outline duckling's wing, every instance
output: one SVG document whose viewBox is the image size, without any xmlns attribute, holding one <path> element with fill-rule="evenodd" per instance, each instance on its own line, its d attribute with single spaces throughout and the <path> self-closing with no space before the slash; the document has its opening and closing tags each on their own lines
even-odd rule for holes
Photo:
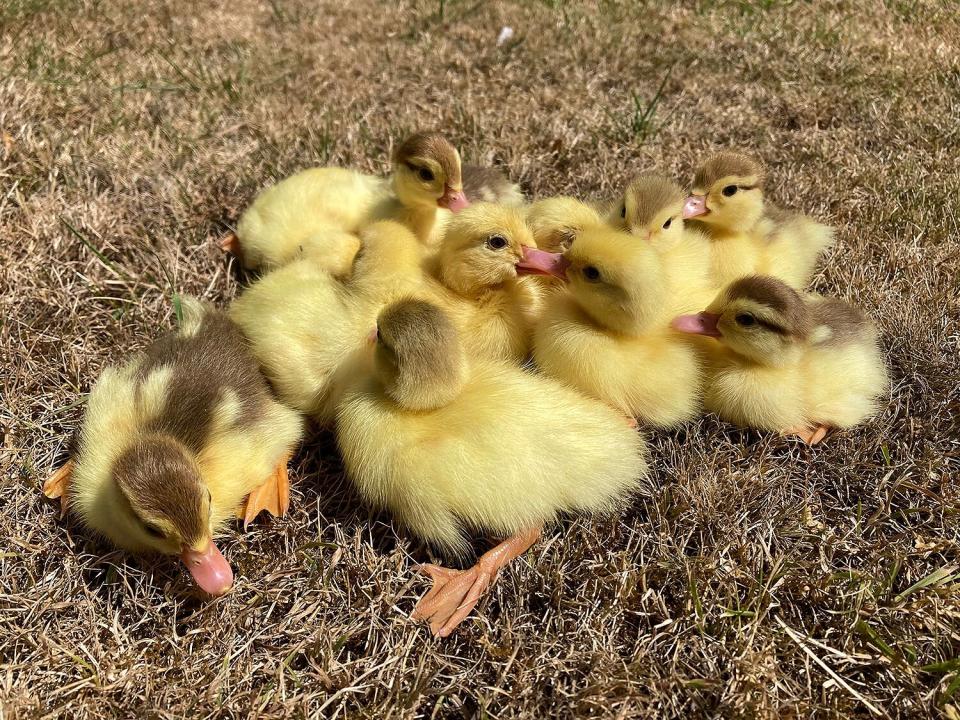
<svg viewBox="0 0 960 720">
<path fill-rule="evenodd" d="M 499 170 L 493 167 L 464 164 L 462 168 L 462 176 L 463 190 L 470 202 L 495 202 L 503 205 L 518 206 L 524 203 L 525 199 L 518 185 L 512 182 Z"/>
<path fill-rule="evenodd" d="M 812 298 L 809 303 L 814 329 L 813 344 L 823 346 L 838 346 L 874 337 L 875 333 L 872 323 L 861 310 L 846 302 L 837 298 Z"/>
<path fill-rule="evenodd" d="M 801 289 L 807 285 L 815 269 L 819 256 L 834 243 L 834 229 L 816 221 L 801 213 L 784 210 L 768 204 L 765 208 L 765 217 L 769 225 L 769 231 L 767 235 L 770 273 L 787 281 L 793 286 Z"/>
</svg>

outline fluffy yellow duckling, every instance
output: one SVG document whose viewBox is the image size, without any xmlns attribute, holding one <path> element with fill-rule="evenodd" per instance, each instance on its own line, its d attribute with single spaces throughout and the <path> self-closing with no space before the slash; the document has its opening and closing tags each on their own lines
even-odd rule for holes
<svg viewBox="0 0 960 720">
<path fill-rule="evenodd" d="M 376 506 L 388 508 L 410 531 L 452 556 L 464 556 L 469 548 L 463 533 L 469 529 L 508 538 L 464 572 L 428 565 L 420 568 L 434 578 L 434 587 L 416 606 L 413 617 L 429 620 L 434 634 L 447 637 L 469 613 L 501 569 L 538 539 L 543 526 L 562 513 L 592 513 L 612 510 L 621 504 L 645 471 L 644 441 L 616 412 L 555 381 L 500 361 L 469 361 L 454 325 L 438 307 L 422 301 L 407 299 L 385 309 L 379 316 L 374 371 L 346 392 L 337 416 L 337 438 L 347 470 L 363 497 Z"/>
<path fill-rule="evenodd" d="M 486 203 L 476 203 L 450 220 L 436 255 L 425 263 L 430 281 L 421 295 L 440 305 L 452 317 L 471 353 L 484 357 L 522 361 L 529 355 L 531 334 L 541 308 L 541 286 L 525 275 L 561 275 L 560 256 L 537 250 L 522 210 Z"/>
<path fill-rule="evenodd" d="M 542 319 L 534 332 L 534 360 L 543 371 L 620 410 L 625 414 L 661 428 L 674 426 L 694 417 L 698 410 L 701 385 L 700 361 L 692 344 L 669 327 L 674 311 L 660 257 L 648 243 L 641 242 L 612 229 L 599 227 L 583 231 L 565 254 L 568 291 L 549 297 Z"/>
<path fill-rule="evenodd" d="M 282 515 L 288 506 L 287 461 L 302 432 L 301 416 L 274 400 L 238 328 L 223 314 L 186 297 L 183 302 L 184 320 L 179 331 L 160 339 L 125 367 L 107 369 L 91 391 L 74 457 L 45 483 L 44 492 L 50 497 L 62 497 L 63 507 L 77 514 L 85 525 L 122 548 L 136 552 L 152 552 L 180 556 L 201 589 L 218 596 L 231 588 L 234 573 L 212 540 L 228 518 L 238 512 L 249 522 L 262 508 Z"/>
<path fill-rule="evenodd" d="M 651 244 L 661 257 L 671 293 L 693 308 L 703 307 L 715 294 L 709 276 L 710 245 L 704 233 L 696 229 L 685 227 L 683 217 L 685 194 L 678 184 L 663 176 L 648 174 L 637 177 L 626 189 L 622 202 L 614 205 L 607 221 L 614 228 L 625 231 Z"/>
<path fill-rule="evenodd" d="M 295 261 L 262 277 L 233 302 L 229 314 L 248 338 L 253 352 L 281 400 L 324 424 L 332 419 L 339 392 L 354 366 L 350 356 L 363 349 L 375 324 L 376 315 L 382 307 L 400 294 L 405 294 L 420 284 L 421 245 L 405 226 L 390 220 L 371 224 L 361 233 L 362 247 L 356 258 L 351 276 L 346 279 L 337 278 L 310 258 Z"/>
<path fill-rule="evenodd" d="M 807 287 L 820 254 L 833 243 L 834 230 L 799 213 L 788 213 L 764 203 L 762 188 L 765 175 L 763 167 L 757 160 L 737 153 L 721 152 L 709 159 L 696 173 L 693 190 L 684 207 L 684 218 L 694 219 L 703 226 L 711 240 L 711 277 L 717 288 L 744 276 L 754 274 L 768 274 L 776 276 L 797 289 Z"/>
<path fill-rule="evenodd" d="M 493 167 L 464 164 L 462 168 L 463 191 L 469 202 L 492 202 L 509 206 L 520 206 L 524 204 L 525 199 L 519 186 L 511 181 L 499 170 Z"/>
<path fill-rule="evenodd" d="M 672 324 L 679 330 L 715 338 L 723 348 L 714 354 L 705 396 L 706 408 L 739 425 L 794 434 L 811 444 L 821 441 L 830 428 L 849 428 L 863 421 L 875 411 L 878 396 L 887 390 L 887 372 L 877 345 L 876 332 L 867 318 L 857 309 L 838 299 L 811 296 L 806 299 L 776 277 L 751 276 L 738 280 L 725 289 L 703 313 L 678 317 Z"/>
<path fill-rule="evenodd" d="M 349 273 L 360 242 L 356 233 L 367 223 L 383 219 L 397 220 L 407 225 L 427 247 L 435 242 L 447 217 L 468 205 L 462 186 L 460 157 L 456 149 L 439 133 L 423 132 L 408 137 L 394 152 L 392 178 L 385 179 L 338 167 L 313 168 L 300 172 L 264 190 L 240 219 L 235 238 L 226 240 L 223 248 L 240 254 L 246 267 L 272 269 L 301 257 L 311 257 L 336 276 Z"/>
<path fill-rule="evenodd" d="M 592 206 L 571 197 L 559 196 L 539 200 L 528 206 L 526 220 L 532 231 L 536 245 L 539 249 L 550 252 L 563 252 L 572 244 L 576 236 L 586 228 L 602 224 L 603 220 L 597 210 Z"/>
</svg>

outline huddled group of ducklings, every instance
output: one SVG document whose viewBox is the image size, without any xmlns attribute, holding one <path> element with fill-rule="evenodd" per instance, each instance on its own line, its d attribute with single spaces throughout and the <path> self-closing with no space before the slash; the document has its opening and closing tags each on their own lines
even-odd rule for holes
<svg viewBox="0 0 960 720">
<path fill-rule="evenodd" d="M 638 177 L 613 203 L 593 204 L 559 196 L 526 204 L 517 187 L 492 168 L 462 166 L 457 150 L 439 133 L 417 133 L 398 146 L 388 180 L 336 167 L 308 169 L 262 191 L 221 246 L 262 275 L 224 312 L 185 297 L 179 330 L 161 339 L 123 368 L 107 370 L 93 388 L 72 458 L 44 487 L 91 528 L 125 549 L 180 555 L 200 587 L 215 596 L 231 588 L 234 574 L 212 539 L 232 515 L 251 521 L 262 509 L 281 516 L 290 503 L 286 466 L 308 419 L 333 428 L 348 474 L 365 500 L 392 513 L 409 531 L 451 558 L 470 554 L 469 532 L 504 539 L 466 571 L 422 564 L 434 584 L 412 612 L 446 637 L 471 611 L 501 569 L 535 542 L 544 527 L 560 515 L 609 511 L 624 505 L 646 471 L 646 446 L 638 427 L 671 428 L 696 418 L 704 409 L 738 425 L 799 436 L 814 445 L 832 428 L 848 428 L 869 417 L 888 382 L 873 326 L 859 311 L 842 301 L 804 293 L 822 251 L 832 243 L 833 230 L 802 215 L 775 210 L 763 200 L 764 169 L 755 159 L 725 151 L 711 158 L 697 172 L 690 195 L 670 179 L 654 174 Z"/>
</svg>

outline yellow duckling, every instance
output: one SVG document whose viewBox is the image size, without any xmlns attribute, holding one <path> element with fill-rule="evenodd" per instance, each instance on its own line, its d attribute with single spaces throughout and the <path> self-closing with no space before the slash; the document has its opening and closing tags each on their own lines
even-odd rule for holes
<svg viewBox="0 0 960 720">
<path fill-rule="evenodd" d="M 776 276 L 795 288 L 802 289 L 808 285 L 820 254 L 833 243 L 834 230 L 799 213 L 788 213 L 764 203 L 762 188 L 765 175 L 762 165 L 754 159 L 737 153 L 721 152 L 709 159 L 696 173 L 693 190 L 684 207 L 684 218 L 697 220 L 707 232 L 711 241 L 711 274 L 715 286 L 721 288 L 738 278 L 753 274 L 768 274 Z"/>
<path fill-rule="evenodd" d="M 183 298 L 184 319 L 180 330 L 156 341 L 145 353 L 122 368 L 107 368 L 89 395 L 86 414 L 74 457 L 45 483 L 44 492 L 50 497 L 62 497 L 63 507 L 77 514 L 85 525 L 125 550 L 179 555 L 202 590 L 218 596 L 232 587 L 233 571 L 212 540 L 227 520 L 237 513 L 249 522 L 262 508 L 281 516 L 288 507 L 287 461 L 302 432 L 301 416 L 274 400 L 238 328 L 225 315 L 189 298 Z"/>
<path fill-rule="evenodd" d="M 704 401 L 707 409 L 738 425 L 795 434 L 812 445 L 820 441 L 831 428 L 847 428 L 859 424 L 875 411 L 878 397 L 888 388 L 887 371 L 877 345 L 876 332 L 869 320 L 857 309 L 838 299 L 811 296 L 806 299 L 776 277 L 748 276 L 729 285 L 703 313 L 677 317 L 672 323 L 677 330 L 716 338 L 722 349 L 713 355 Z"/>
<path fill-rule="evenodd" d="M 674 426 L 694 417 L 699 409 L 702 369 L 693 345 L 669 327 L 674 311 L 660 257 L 650 245 L 611 229 L 598 227 L 583 232 L 565 254 L 568 292 L 549 296 L 543 318 L 534 331 L 534 361 L 543 371 L 620 410 L 625 414 L 661 428 Z"/>
<path fill-rule="evenodd" d="M 377 314 L 383 305 L 419 286 L 422 260 L 419 242 L 405 226 L 391 221 L 382 221 L 371 225 L 361 232 L 362 246 L 349 279 L 339 279 L 309 258 L 295 261 L 262 277 L 233 302 L 229 314 L 248 338 L 253 352 L 281 400 L 322 423 L 332 419 L 339 392 L 354 365 L 350 357 L 366 345 Z"/>
<path fill-rule="evenodd" d="M 650 244 L 661 257 L 671 294 L 692 308 L 703 307 L 715 294 L 709 276 L 710 245 L 706 235 L 699 230 L 685 227 L 683 216 L 685 194 L 679 186 L 668 178 L 653 174 L 638 176 L 626 189 L 622 202 L 614 205 L 607 222 L 616 229 L 626 231 Z"/>
<path fill-rule="evenodd" d="M 430 247 L 436 241 L 446 219 L 469 204 L 463 192 L 460 157 L 456 149 L 440 133 L 412 134 L 394 152 L 392 178 L 385 179 L 338 167 L 313 168 L 300 172 L 264 190 L 239 220 L 236 237 L 225 241 L 223 248 L 241 255 L 246 268 L 274 269 L 300 257 L 310 257 L 336 276 L 348 274 L 360 243 L 357 233 L 367 223 L 383 219 L 397 220 L 408 226 L 425 246 Z"/>
<path fill-rule="evenodd" d="M 531 334 L 541 308 L 541 286 L 525 275 L 561 275 L 560 256 L 537 250 L 521 209 L 478 202 L 451 219 L 436 255 L 425 263 L 429 281 L 420 295 L 439 305 L 451 316 L 471 354 L 489 358 L 510 359 L 520 362 L 529 355 Z"/>
<path fill-rule="evenodd" d="M 587 228 L 602 224 L 603 220 L 597 210 L 592 206 L 571 197 L 559 196 L 538 200 L 527 207 L 526 220 L 531 229 L 537 248 L 550 252 L 562 252 L 570 246 L 578 234 Z"/>
<path fill-rule="evenodd" d="M 408 299 L 387 307 L 380 315 L 373 371 L 346 392 L 337 416 L 337 438 L 348 473 L 367 502 L 389 509 L 406 528 L 451 556 L 463 557 L 470 548 L 463 534 L 469 529 L 507 538 L 464 572 L 427 564 L 420 568 L 434 579 L 434 587 L 415 607 L 413 618 L 430 620 L 433 633 L 445 637 L 467 616 L 502 568 L 536 542 L 544 525 L 563 513 L 607 512 L 621 505 L 646 470 L 644 440 L 614 411 L 553 380 L 524 371 L 508 363 L 481 360 L 469 362 L 454 325 L 438 307 L 422 301 Z"/>
<path fill-rule="evenodd" d="M 491 202 L 514 207 L 524 205 L 525 199 L 519 185 L 512 182 L 499 170 L 493 167 L 464 164 L 462 168 L 463 191 L 469 202 Z"/>
</svg>

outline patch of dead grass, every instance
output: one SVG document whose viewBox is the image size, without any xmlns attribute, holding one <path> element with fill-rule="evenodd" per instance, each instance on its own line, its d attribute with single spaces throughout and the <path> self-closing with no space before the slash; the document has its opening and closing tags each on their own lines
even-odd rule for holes
<svg viewBox="0 0 960 720">
<path fill-rule="evenodd" d="M 0 9 L 0 316 L 2 459 L 0 573 L 0 713 L 9 716 L 460 716 L 775 717 L 868 715 L 870 704 L 893 716 L 932 717 L 956 701 L 960 641 L 956 579 L 960 432 L 958 178 L 956 171 L 960 22 L 948 3 L 918 2 L 796 4 L 690 3 L 444 2 L 368 2 L 62 3 L 16 0 Z M 212 245 L 262 185 L 309 165 L 341 162 L 381 173 L 394 141 L 420 126 L 444 128 L 469 159 L 504 165 L 529 194 L 609 195 L 633 173 L 656 167 L 685 180 L 710 148 L 731 145 L 753 150 L 769 162 L 776 200 L 811 211 L 838 226 L 839 240 L 815 286 L 861 303 L 878 321 L 894 375 L 890 401 L 874 422 L 814 450 L 704 420 L 680 432 L 652 435 L 656 458 L 651 485 L 624 516 L 601 523 L 568 523 L 532 549 L 500 582 L 459 636 L 441 644 L 406 619 L 424 584 L 411 570 L 424 552 L 356 502 L 326 435 L 299 455 L 292 515 L 230 534 L 224 546 L 239 578 L 235 593 L 210 604 L 192 595 L 174 563 L 125 557 L 58 519 L 38 490 L 83 414 L 83 395 L 101 371 L 170 326 L 173 289 L 226 303 L 243 281 Z M 664 87 L 645 133 L 635 133 L 635 96 L 645 105 Z M 502 24 L 515 27 L 515 41 L 500 49 L 494 41 Z"/>
</svg>

